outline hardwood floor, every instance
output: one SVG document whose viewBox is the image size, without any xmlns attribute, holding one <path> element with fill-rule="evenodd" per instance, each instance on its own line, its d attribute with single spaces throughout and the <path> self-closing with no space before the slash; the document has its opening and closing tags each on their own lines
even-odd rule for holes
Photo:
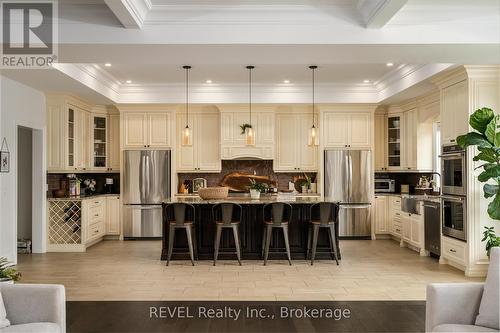
<svg viewBox="0 0 500 333">
<path fill-rule="evenodd" d="M 56 253 L 20 255 L 18 267 L 23 276 L 21 283 L 59 283 L 65 285 L 68 301 L 87 300 L 424 300 L 426 284 L 434 282 L 484 281 L 477 278 L 466 278 L 462 272 L 447 265 L 439 265 L 436 259 L 421 257 L 415 252 L 405 248 L 400 248 L 397 242 L 389 240 L 365 241 L 341 241 L 342 259 L 340 266 L 336 266 L 334 261 L 318 260 L 312 267 L 305 260 L 296 260 L 290 267 L 286 260 L 269 262 L 267 266 L 263 266 L 262 261 L 243 261 L 243 266 L 238 266 L 236 260 L 226 261 L 220 260 L 214 268 L 212 261 L 198 261 L 194 267 L 187 261 L 172 261 L 168 268 L 160 259 L 161 241 L 104 241 L 88 249 L 86 253 Z"/>
</svg>

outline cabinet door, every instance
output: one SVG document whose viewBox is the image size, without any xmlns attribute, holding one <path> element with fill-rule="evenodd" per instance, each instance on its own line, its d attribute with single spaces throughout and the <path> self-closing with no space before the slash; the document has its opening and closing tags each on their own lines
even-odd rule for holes
<svg viewBox="0 0 500 333">
<path fill-rule="evenodd" d="M 178 172 L 190 172 L 195 171 L 196 164 L 195 155 L 195 148 L 197 144 L 197 135 L 196 131 L 197 129 L 194 125 L 194 119 L 192 115 L 189 118 L 189 122 L 188 124 L 192 132 L 193 137 L 192 139 L 193 145 L 189 146 L 181 146 L 181 140 L 182 132 L 186 125 L 186 116 L 183 114 L 178 114 L 176 124 L 177 131 L 176 132 L 176 163 Z"/>
<path fill-rule="evenodd" d="M 162 147 L 170 147 L 170 114 L 166 113 L 149 113 L 148 116 L 148 147 L 153 147 L 157 148 Z"/>
<path fill-rule="evenodd" d="M 274 137 L 274 129 L 275 117 L 274 113 L 260 113 L 255 116 L 257 116 L 258 132 L 256 132 L 256 144 L 272 144 L 275 142 Z"/>
<path fill-rule="evenodd" d="M 441 96 L 442 101 L 441 116 L 441 128 L 442 142 L 445 143 L 455 142 L 457 136 L 468 132 L 468 101 L 467 82 L 463 81 L 442 89 Z"/>
<path fill-rule="evenodd" d="M 233 140 L 234 134 L 233 123 L 233 114 L 231 113 L 221 113 L 220 118 L 221 116 L 220 130 L 221 128 L 221 143 L 224 144 L 232 144 Z"/>
<path fill-rule="evenodd" d="M 384 171 L 386 168 L 386 120 L 385 122 L 386 116 L 382 114 L 375 114 L 375 140 L 374 144 L 375 154 L 375 171 Z"/>
<path fill-rule="evenodd" d="M 66 134 L 64 138 L 66 139 L 66 144 L 65 169 L 72 170 L 77 170 L 77 145 L 76 140 L 77 130 L 76 126 L 77 122 L 78 112 L 77 108 L 73 106 L 69 106 L 65 119 L 66 123 L 65 130 L 66 128 Z"/>
<path fill-rule="evenodd" d="M 147 128 L 146 124 L 147 120 L 147 115 L 144 113 L 124 113 L 124 123 L 123 121 L 124 128 L 124 147 L 132 148 L 143 147 L 147 147 Z"/>
<path fill-rule="evenodd" d="M 120 116 L 114 114 L 109 116 L 109 142 L 108 157 L 109 165 L 110 170 L 117 171 L 120 169 Z"/>
<path fill-rule="evenodd" d="M 324 113 L 324 124 L 322 128 L 323 135 L 324 141 L 324 145 L 326 148 L 331 147 L 347 147 L 349 139 L 349 114 L 339 113 Z"/>
<path fill-rule="evenodd" d="M 388 226 L 387 221 L 388 223 L 387 214 L 388 206 L 387 201 L 388 203 L 387 197 L 383 196 L 376 196 L 375 199 L 375 229 L 376 227 L 375 233 L 381 234 L 386 233 L 388 233 Z"/>
<path fill-rule="evenodd" d="M 420 241 L 421 235 L 420 229 L 421 223 L 418 216 L 412 216 L 411 221 L 411 242 L 416 246 L 421 246 Z"/>
<path fill-rule="evenodd" d="M 318 168 L 318 146 L 309 146 L 308 143 L 309 130 L 312 125 L 311 115 L 303 115 L 296 115 L 296 126 L 297 130 L 295 140 L 296 140 L 295 145 L 296 149 L 297 163 L 299 170 L 304 171 L 313 171 L 317 172 Z"/>
<path fill-rule="evenodd" d="M 386 120 L 387 124 L 387 149 L 386 153 L 387 159 L 387 169 L 392 170 L 400 170 L 402 167 L 402 146 L 403 148 L 402 137 L 402 114 L 392 114 L 387 116 Z"/>
<path fill-rule="evenodd" d="M 92 125 L 91 138 L 92 150 L 92 168 L 96 170 L 106 170 L 107 166 L 108 148 L 109 141 L 108 128 L 109 128 L 108 121 L 108 117 L 105 115 L 100 115 L 94 114 L 91 121 Z"/>
<path fill-rule="evenodd" d="M 276 152 L 276 158 L 274 167 L 275 171 L 297 171 L 296 142 L 296 118 L 290 114 L 280 114 L 276 116 L 276 133 L 277 139 L 276 143 L 277 147 Z"/>
<path fill-rule="evenodd" d="M 119 197 L 106 197 L 106 229 L 105 231 L 107 235 L 120 235 L 120 202 Z"/>
<path fill-rule="evenodd" d="M 218 172 L 221 170 L 220 147 L 220 130 L 219 126 L 220 122 L 218 114 L 200 114 L 195 116 L 196 118 L 197 130 L 197 134 L 194 138 L 195 149 L 197 153 L 197 165 L 198 171 L 214 172 Z"/>
<path fill-rule="evenodd" d="M 371 128 L 371 114 L 367 113 L 355 113 L 350 115 L 349 127 L 349 138 L 348 143 L 349 147 L 354 148 L 371 148 L 371 137 L 372 133 Z"/>
<path fill-rule="evenodd" d="M 403 143 L 404 150 L 404 154 L 405 158 L 403 160 L 404 164 L 404 169 L 411 170 L 417 170 L 417 134 L 419 121 L 418 116 L 418 112 L 417 108 L 404 113 L 403 120 L 404 118 L 404 145 Z M 432 145 L 428 148 L 432 150 Z"/>
<path fill-rule="evenodd" d="M 410 216 L 409 218 L 408 214 L 404 214 L 402 220 L 402 230 L 403 228 L 402 238 L 407 241 L 410 241 L 411 239 L 411 226 L 412 222 Z"/>
<path fill-rule="evenodd" d="M 59 106 L 49 106 L 47 109 L 47 167 L 48 171 L 59 171 L 65 169 L 65 161 L 66 155 L 65 150 L 66 144 L 65 117 L 63 113 L 68 112 Z"/>
</svg>

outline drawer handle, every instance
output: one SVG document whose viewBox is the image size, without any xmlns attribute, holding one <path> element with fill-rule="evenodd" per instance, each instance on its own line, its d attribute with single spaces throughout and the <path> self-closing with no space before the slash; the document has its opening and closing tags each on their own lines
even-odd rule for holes
<svg viewBox="0 0 500 333">
<path fill-rule="evenodd" d="M 450 252 L 456 253 L 457 251 L 454 249 L 449 249 Z"/>
<path fill-rule="evenodd" d="M 400 229 L 396 229 L 397 233 L 398 232 L 402 231 Z"/>
<path fill-rule="evenodd" d="M 93 202 L 96 204 L 97 204 L 100 202 L 98 201 Z"/>
<path fill-rule="evenodd" d="M 98 233 L 99 231 L 100 230 L 95 230 L 94 233 Z"/>
<path fill-rule="evenodd" d="M 93 215 L 96 217 L 97 217 L 100 215 L 98 214 Z"/>
<path fill-rule="evenodd" d="M 394 214 L 400 216 L 400 213 L 399 213 Z"/>
</svg>

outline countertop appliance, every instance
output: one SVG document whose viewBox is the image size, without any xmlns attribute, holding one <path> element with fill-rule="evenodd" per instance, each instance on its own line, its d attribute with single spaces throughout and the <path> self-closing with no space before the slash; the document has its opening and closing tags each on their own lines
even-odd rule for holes
<svg viewBox="0 0 500 333">
<path fill-rule="evenodd" d="M 171 154 L 170 150 L 152 150 L 134 151 L 130 150 L 123 153 L 124 170 L 123 173 L 123 193 L 122 195 L 124 204 L 123 223 L 123 232 L 125 238 L 139 238 L 162 237 L 162 202 L 170 197 L 171 183 Z"/>
<path fill-rule="evenodd" d="M 375 179 L 375 193 L 394 193 L 395 191 L 395 180 L 393 179 Z"/>
<path fill-rule="evenodd" d="M 448 196 L 442 195 L 442 233 L 446 236 L 455 238 L 463 241 L 467 241 L 467 218 L 466 197 L 460 196 Z"/>
<path fill-rule="evenodd" d="M 441 216 L 441 206 L 439 202 L 424 201 L 424 221 L 425 249 L 435 256 L 440 257 L 441 253 L 441 245 L 440 247 L 441 239 L 440 234 Z"/>
<path fill-rule="evenodd" d="M 466 151 L 458 145 L 452 144 L 450 145 L 442 145 L 442 154 L 440 155 L 441 161 L 442 189 L 442 194 L 449 195 L 458 195 L 465 196 L 467 193 L 466 182 L 467 184 L 466 159 Z"/>
<path fill-rule="evenodd" d="M 362 238 L 366 239 L 371 237 L 371 203 L 373 191 L 372 160 L 371 151 L 367 150 L 328 150 L 324 152 L 324 168 L 325 172 L 324 181 L 324 196 L 332 200 L 338 201 L 340 205 L 339 222 L 339 236 L 345 238 Z"/>
</svg>

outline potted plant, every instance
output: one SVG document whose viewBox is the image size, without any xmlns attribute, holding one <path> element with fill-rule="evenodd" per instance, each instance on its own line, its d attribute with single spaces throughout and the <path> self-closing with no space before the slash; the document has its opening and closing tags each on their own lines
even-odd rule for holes
<svg viewBox="0 0 500 333">
<path fill-rule="evenodd" d="M 474 131 L 457 137 L 457 142 L 461 147 L 476 146 L 479 152 L 473 159 L 475 161 L 482 161 L 481 165 L 476 168 L 484 170 L 478 175 L 478 180 L 484 183 L 483 190 L 485 198 L 492 198 L 487 210 L 489 216 L 495 220 L 500 220 L 500 133 L 499 129 L 500 125 L 500 115 L 494 113 L 493 109 L 485 108 L 477 109 L 470 117 L 469 122 Z M 489 257 L 490 249 L 495 246 L 500 246 L 500 238 L 495 234 L 494 227 L 486 227 L 483 233 L 484 237 L 481 241 L 487 241 L 486 248 Z"/>
<path fill-rule="evenodd" d="M 4 257 L 0 257 L 0 283 L 12 283 L 18 281 L 21 277 L 20 271 L 19 273 L 15 267 L 14 269 L 15 264 L 10 262 Z"/>
<path fill-rule="evenodd" d="M 254 180 L 255 179 L 250 179 L 250 186 L 249 184 L 250 195 L 252 199 L 258 199 L 260 198 L 260 194 L 265 191 L 268 187 L 267 184 L 263 183 L 259 183 Z"/>
</svg>

